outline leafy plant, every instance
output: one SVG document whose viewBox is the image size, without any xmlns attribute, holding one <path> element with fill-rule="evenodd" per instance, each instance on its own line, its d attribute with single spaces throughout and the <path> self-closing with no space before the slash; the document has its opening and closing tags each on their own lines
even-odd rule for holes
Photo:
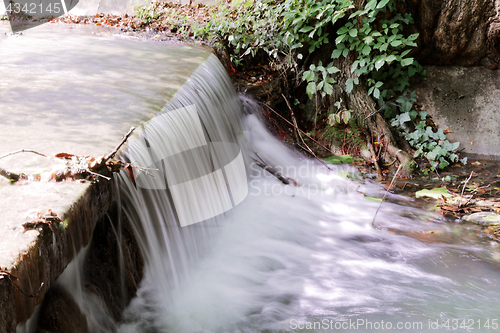
<svg viewBox="0 0 500 333">
<path fill-rule="evenodd" d="M 352 65 L 351 72 L 358 77 L 365 76 L 369 77 L 366 81 L 369 89 L 368 93 L 376 99 L 385 99 L 398 93 L 402 93 L 409 85 L 409 78 L 417 73 L 423 73 L 422 67 L 412 58 L 408 56 L 412 47 L 417 47 L 415 41 L 419 34 L 403 35 L 403 27 L 414 22 L 409 14 L 402 15 L 398 13 L 389 18 L 379 19 L 380 14 L 393 11 L 396 5 L 396 0 L 371 0 L 363 7 L 349 16 L 350 21 L 337 31 L 338 36 L 335 40 L 336 48 L 332 53 L 332 58 L 346 57 L 350 52 L 354 52 L 358 55 Z M 354 84 L 358 84 L 355 78 L 349 78 L 346 83 L 347 92 L 351 92 Z"/>
<path fill-rule="evenodd" d="M 323 98 L 326 95 L 331 95 L 333 92 L 333 88 L 332 84 L 336 83 L 336 82 L 331 75 L 341 71 L 333 65 L 333 62 L 324 67 L 321 61 L 319 61 L 318 66 L 311 64 L 309 70 L 303 73 L 303 80 L 308 83 L 306 90 L 306 92 L 310 98 L 318 92 L 320 92 Z"/>
<path fill-rule="evenodd" d="M 352 118 L 352 112 L 349 110 L 346 110 L 331 114 L 328 118 L 328 122 L 330 126 L 334 126 L 336 125 L 343 124 L 348 125 Z"/>
<path fill-rule="evenodd" d="M 156 3 L 154 2 L 150 4 L 151 5 L 136 8 L 135 15 L 135 17 L 139 18 L 144 24 L 148 24 L 152 22 L 154 20 L 160 17 L 160 14 L 159 14 L 155 11 L 156 7 Z"/>
<path fill-rule="evenodd" d="M 398 129 L 404 134 L 410 145 L 416 149 L 413 157 L 425 157 L 429 162 L 431 166 L 431 170 L 435 170 L 436 168 L 443 169 L 452 163 L 459 162 L 466 164 L 467 158 L 460 159 L 456 152 L 459 146 L 460 142 L 451 143 L 446 139 L 446 135 L 440 127 L 435 133 L 430 125 L 429 127 L 426 123 L 427 112 L 423 111 L 418 112 L 414 110 L 409 110 L 398 115 L 392 120 L 391 125 Z"/>
<path fill-rule="evenodd" d="M 364 136 L 362 130 L 353 117 L 350 110 L 344 110 L 331 114 L 328 118 L 329 125 L 321 135 L 321 139 L 331 145 L 340 147 L 340 152 L 345 155 L 357 155 L 362 149 L 366 148 L 366 142 L 362 139 Z"/>
<path fill-rule="evenodd" d="M 351 75 L 346 81 L 346 90 L 349 94 L 357 84 L 364 82 L 368 92 L 377 102 L 385 117 L 391 119 L 392 125 L 399 129 L 416 151 L 415 157 L 423 156 L 429 160 L 432 169 L 445 167 L 451 163 L 458 161 L 457 149 L 458 143 L 450 143 L 441 129 L 435 132 L 425 122 L 426 113 L 414 111 L 415 94 L 409 91 L 410 78 L 417 74 L 425 75 L 425 71 L 411 55 L 411 49 L 417 46 L 416 41 L 418 34 L 407 34 L 404 29 L 414 21 L 409 14 L 400 14 L 395 11 L 397 0 L 367 0 L 360 8 L 356 8 L 351 0 L 256 0 L 250 1 L 238 0 L 231 6 L 221 6 L 210 22 L 206 31 L 217 36 L 221 44 L 229 50 L 230 60 L 235 67 L 243 64 L 246 59 L 265 56 L 280 69 L 295 72 L 299 83 L 306 82 L 306 92 L 310 99 L 317 96 L 324 97 L 333 95 L 333 85 L 337 83 L 335 76 L 340 70 L 334 66 L 335 59 L 342 57 L 352 60 Z M 362 133 L 351 117 L 351 111 L 341 111 L 329 116 L 329 126 L 323 134 L 324 139 L 339 143 L 344 147 L 348 145 L 355 147 L 363 144 L 359 138 Z M 316 64 L 312 64 L 301 74 L 298 65 L 305 57 L 333 41 L 335 45 L 326 66 L 320 61 Z M 349 133 L 341 136 L 338 126 L 342 124 Z M 345 23 L 338 28 L 341 19 Z"/>
</svg>

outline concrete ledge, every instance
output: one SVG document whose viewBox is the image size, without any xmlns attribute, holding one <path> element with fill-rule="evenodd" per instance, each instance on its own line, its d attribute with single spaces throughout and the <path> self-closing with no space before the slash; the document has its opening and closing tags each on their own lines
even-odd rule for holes
<svg viewBox="0 0 500 333">
<path fill-rule="evenodd" d="M 51 228 L 45 224 L 37 229 L 39 235 L 26 253 L 22 253 L 9 271 L 14 278 L 4 276 L 0 281 L 0 294 L 8 299 L 2 299 L 2 309 L 6 310 L 0 317 L 0 327 L 8 328 L 0 332 L 13 332 L 12 327 L 27 320 L 32 314 L 36 306 L 44 297 L 50 286 L 64 270 L 81 248 L 89 244 L 97 221 L 106 213 L 110 206 L 112 195 L 112 187 L 110 181 L 97 181 L 88 186 L 80 199 L 61 217 L 69 226 L 65 229 Z M 24 294 L 37 295 L 37 297 L 29 297 Z M 14 285 L 15 284 L 20 288 L 22 292 Z"/>
<path fill-rule="evenodd" d="M 0 102 L 0 116 L 3 120 L 0 135 L 0 155 L 17 149 L 32 149 L 48 154 L 64 152 L 98 157 L 111 151 L 131 126 L 138 126 L 156 114 L 191 74 L 211 53 L 200 47 L 169 45 L 127 37 L 111 36 L 112 30 L 94 27 L 50 24 L 27 30 L 21 35 L 11 36 L 3 33 L 9 25 L 0 23 L 0 72 L 2 91 Z M 8 180 L 0 178 L 0 267 L 11 276 L 0 276 L 0 332 L 15 332 L 17 325 L 30 317 L 36 305 L 41 304 L 47 291 L 80 249 L 90 244 L 96 225 L 102 220 L 109 224 L 106 214 L 111 205 L 114 187 L 106 180 L 82 183 L 66 182 L 35 182 L 24 185 L 11 185 Z M 0 165 L 15 172 L 36 173 L 52 169 L 54 163 L 43 158 L 23 154 L 1 159 Z M 22 224 L 33 219 L 36 214 L 50 209 L 67 223 L 67 228 L 62 230 L 45 225 L 25 232 Z M 113 293 L 109 286 L 102 286 L 95 291 L 104 298 Z M 130 258 L 139 272 L 140 262 L 131 249 Z M 28 297 L 22 293 L 36 295 L 40 289 L 38 297 Z M 135 283 L 138 278 L 134 275 L 128 278 Z M 112 240 L 101 240 L 110 244 Z"/>
<path fill-rule="evenodd" d="M 463 148 L 465 153 L 474 158 L 500 159 L 500 71 L 488 69 L 484 67 L 426 66 L 427 79 L 416 86 L 418 100 L 439 126 L 452 131 L 448 136 L 450 142 L 460 141 L 459 150 Z"/>
</svg>

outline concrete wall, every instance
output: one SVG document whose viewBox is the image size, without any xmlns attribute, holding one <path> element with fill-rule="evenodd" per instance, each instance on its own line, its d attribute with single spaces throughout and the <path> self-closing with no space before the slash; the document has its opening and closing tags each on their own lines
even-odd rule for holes
<svg viewBox="0 0 500 333">
<path fill-rule="evenodd" d="M 416 86 L 418 100 L 439 126 L 452 131 L 448 136 L 450 142 L 459 141 L 461 144 L 459 149 L 465 148 L 464 152 L 474 158 L 500 159 L 500 71 L 488 69 L 484 67 L 450 67 L 426 66 L 427 79 Z"/>
</svg>

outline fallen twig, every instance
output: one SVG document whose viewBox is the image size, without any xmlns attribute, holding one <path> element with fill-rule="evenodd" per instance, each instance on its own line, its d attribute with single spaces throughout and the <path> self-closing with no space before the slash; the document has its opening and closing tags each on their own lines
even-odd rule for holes
<svg viewBox="0 0 500 333">
<path fill-rule="evenodd" d="M 14 182 L 18 181 L 21 176 L 21 175 L 11 172 L 2 168 L 0 168 L 0 175 L 8 179 L 9 180 Z"/>
<path fill-rule="evenodd" d="M 24 149 L 20 149 L 22 150 L 19 150 L 5 154 L 1 156 L 0 155 L 0 159 L 2 159 L 9 156 L 20 153 L 33 153 L 50 159 L 50 157 L 44 154 L 34 150 Z"/>
<path fill-rule="evenodd" d="M 342 165 L 346 163 L 336 155 L 331 152 L 331 149 L 330 149 L 326 147 L 322 144 L 310 136 L 305 132 L 298 127 L 298 126 L 293 124 L 268 105 L 266 104 L 262 104 L 264 105 L 277 115 L 287 122 L 290 125 L 310 139 L 321 147 L 326 151 L 330 153 L 334 156 L 338 158 L 337 159 L 341 161 Z"/>
<path fill-rule="evenodd" d="M 458 208 L 461 208 L 462 206 L 462 200 L 465 189 L 468 182 L 471 178 L 473 174 L 473 171 L 471 171 L 470 175 L 465 182 L 462 189 L 460 199 L 458 206 Z M 466 202 L 468 203 L 470 200 L 470 199 Z M 472 196 L 469 198 L 472 198 L 473 194 Z"/>
<path fill-rule="evenodd" d="M 101 177 L 109 181 L 110 180 L 112 179 L 109 177 L 107 177 L 101 174 L 93 172 L 89 170 L 88 171 L 89 173 L 96 176 Z"/>
<path fill-rule="evenodd" d="M 386 197 L 393 184 L 397 178 L 400 171 L 402 167 L 402 164 L 400 164 L 394 176 L 381 201 L 377 209 L 372 221 L 372 226 L 380 230 L 382 230 L 382 228 L 381 227 L 376 225 L 375 222 L 376 217 L 380 208 Z"/>
<path fill-rule="evenodd" d="M 36 151 L 27 149 L 19 150 L 0 156 L 0 159 L 9 156 L 20 153 L 33 153 L 51 159 L 67 160 L 65 169 L 55 171 L 50 175 L 49 180 L 60 181 L 67 179 L 73 180 L 80 179 L 86 179 L 91 175 L 101 177 L 107 180 L 112 179 L 102 174 L 102 171 L 108 172 L 118 172 L 123 169 L 133 167 L 130 163 L 119 161 L 110 161 L 124 144 L 135 129 L 135 127 L 131 127 L 114 150 L 107 155 L 96 159 L 90 156 L 78 156 L 66 153 L 59 153 L 52 157 Z M 43 177 L 39 175 L 30 176 L 23 174 L 16 174 L 0 167 L 0 175 L 8 179 L 12 182 L 16 182 L 20 180 L 28 180 L 30 179 L 39 180 Z M 146 168 L 141 168 L 141 170 L 149 170 Z"/>
<path fill-rule="evenodd" d="M 252 157 L 253 160 L 259 167 L 273 175 L 275 177 L 283 183 L 283 184 L 288 185 L 290 184 L 290 182 L 288 178 L 284 176 L 280 173 L 274 168 L 268 165 L 253 158 Z"/>
<path fill-rule="evenodd" d="M 331 170 L 325 162 L 319 158 L 317 156 L 312 150 L 305 142 L 299 132 L 299 135 L 298 135 L 302 142 L 307 148 L 308 152 L 312 155 L 326 167 L 330 170 Z M 293 110 L 290 105 L 288 101 L 282 93 L 283 98 L 284 98 L 287 105 L 291 113 L 293 121 L 294 121 L 295 127 L 298 131 L 298 126 L 294 115 Z"/>
<path fill-rule="evenodd" d="M 114 157 L 118 151 L 127 140 L 131 134 L 132 134 L 135 129 L 135 127 L 131 127 L 124 137 L 123 137 L 121 141 L 115 148 L 112 152 L 105 157 L 104 158 L 103 163 L 107 163 L 106 162 Z"/>
<path fill-rule="evenodd" d="M 44 282 L 42 282 L 36 294 L 35 295 L 24 292 L 14 281 L 15 280 L 18 278 L 8 272 L 3 270 L 0 270 L 0 276 L 4 276 L 7 277 L 14 287 L 15 286 L 19 291 L 19 292 L 27 297 L 32 298 L 37 298 L 39 295 L 41 290 L 44 285 Z"/>
</svg>

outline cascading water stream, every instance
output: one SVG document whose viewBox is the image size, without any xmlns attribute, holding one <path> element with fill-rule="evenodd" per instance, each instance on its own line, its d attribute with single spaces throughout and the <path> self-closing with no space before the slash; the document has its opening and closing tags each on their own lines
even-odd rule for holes
<svg viewBox="0 0 500 333">
<path fill-rule="evenodd" d="M 432 214 L 410 207 L 407 198 L 392 196 L 392 203 L 384 203 L 377 216 L 377 223 L 391 232 L 374 229 L 371 221 L 380 202 L 368 201 L 361 192 L 380 195 L 382 191 L 378 184 L 349 180 L 344 174 L 355 171 L 344 166 L 330 172 L 323 165 L 291 151 L 269 133 L 258 116 L 249 112 L 253 108 L 251 100 L 241 103 L 220 63 L 213 56 L 200 67 L 166 107 L 164 112 L 194 105 L 202 122 L 205 134 L 212 142 L 236 142 L 243 151 L 248 179 L 248 194 L 243 202 L 221 215 L 184 227 L 180 227 L 171 194 L 166 190 L 136 189 L 128 177 L 123 175 L 121 181 L 124 210 L 136 228 L 148 271 L 137 296 L 126 311 L 119 332 L 263 332 L 267 330 L 305 331 L 377 331 L 390 323 L 392 330 L 414 332 L 445 331 L 447 322 L 451 330 L 457 322 L 480 332 L 494 332 L 493 321 L 500 317 L 500 274 L 497 263 L 498 247 L 493 244 L 476 244 L 468 240 L 449 244 L 438 233 L 451 233 L 451 227 Z M 182 133 L 168 134 L 159 122 L 151 122 L 144 132 L 145 144 L 132 145 L 127 158 L 137 161 L 161 160 L 167 146 L 193 140 Z M 260 158 L 294 180 L 299 186 L 287 186 L 257 166 L 249 157 Z M 177 154 L 176 161 L 186 166 L 183 175 L 196 173 L 204 161 Z M 409 234 L 433 230 L 436 236 L 425 241 L 397 233 Z M 212 198 L 222 196 L 217 190 L 203 194 Z M 490 328 L 483 326 L 488 319 Z"/>
<path fill-rule="evenodd" d="M 407 198 L 391 194 L 378 212 L 376 222 L 383 230 L 373 228 L 372 221 L 380 202 L 367 200 L 364 194 L 381 197 L 384 191 L 379 184 L 346 178 L 356 170 L 345 166 L 331 166 L 332 170 L 291 150 L 268 132 L 252 101 L 237 95 L 221 64 L 212 56 L 201 65 L 165 107 L 162 113 L 146 124 L 123 158 L 150 169 L 148 174 L 135 172 L 135 185 L 127 173 L 120 174 L 118 185 L 122 215 L 132 224 L 146 263 L 145 276 L 138 294 L 125 311 L 121 323 L 114 323 L 100 306 L 98 301 L 68 281 L 75 281 L 79 268 L 74 263 L 60 282 L 75 295 L 92 332 L 285 332 L 376 332 L 386 330 L 398 332 L 446 332 L 465 332 L 472 330 L 458 327 L 464 323 L 475 332 L 496 332 L 500 323 L 500 278 L 498 246 L 466 240 L 448 241 L 454 227 L 433 214 L 411 207 Z M 287 186 L 254 163 L 252 158 L 259 159 L 294 180 Z M 239 167 L 246 169 L 246 175 L 237 172 Z"/>
</svg>

